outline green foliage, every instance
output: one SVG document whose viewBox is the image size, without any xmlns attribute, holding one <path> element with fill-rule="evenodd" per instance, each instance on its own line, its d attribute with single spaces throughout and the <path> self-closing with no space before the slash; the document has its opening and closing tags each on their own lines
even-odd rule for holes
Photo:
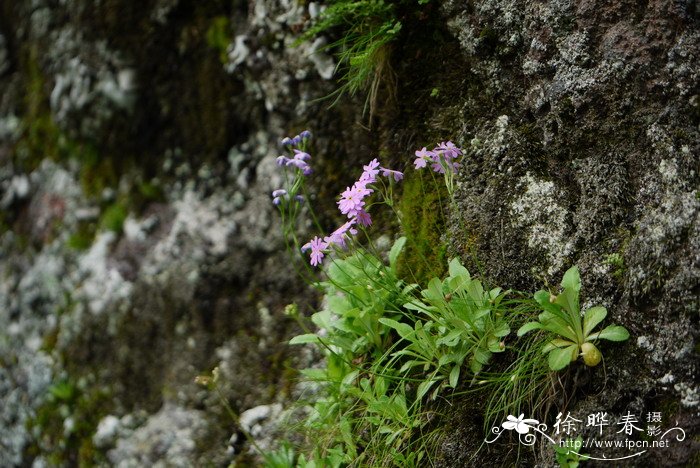
<svg viewBox="0 0 700 468">
<path fill-rule="evenodd" d="M 321 284 L 325 293 L 324 309 L 312 315 L 311 320 L 316 329 L 291 339 L 292 344 L 315 344 L 325 357 L 325 367 L 302 370 L 304 377 L 320 384 L 322 389 L 304 426 L 307 443 L 301 445 L 295 466 L 343 466 L 348 464 L 378 466 L 420 466 L 427 461 L 434 439 L 425 430 L 429 420 L 423 407 L 446 389 L 469 385 L 477 390 L 487 388 L 492 397 L 484 411 L 491 418 L 504 411 L 524 408 L 543 396 L 542 389 L 547 385 L 550 372 L 540 350 L 543 344 L 541 333 L 523 341 L 522 348 L 512 349 L 517 358 L 502 372 L 486 372 L 493 356 L 506 352 L 505 340 L 514 324 L 537 309 L 534 300 L 506 300 L 511 292 L 496 288 L 485 288 L 480 280 L 473 278 L 458 259 L 452 259 L 446 279 L 432 278 L 424 290 L 415 284 L 407 284 L 396 275 L 401 250 L 409 243 L 401 237 L 389 252 L 389 266 L 368 251 L 359 250 L 345 259 L 337 259 L 328 267 L 328 281 Z M 283 447 L 273 457 L 288 460 L 292 452 Z M 288 316 L 300 317 L 294 307 L 289 307 Z"/>
<path fill-rule="evenodd" d="M 45 403 L 37 409 L 36 415 L 27 425 L 36 438 L 26 449 L 26 454 L 31 457 L 41 454 L 51 466 L 93 466 L 105 461 L 93 445 L 92 438 L 100 420 L 109 410 L 110 395 L 105 390 L 97 388 L 82 388 L 70 379 L 54 383 L 49 388 Z"/>
<path fill-rule="evenodd" d="M 232 40 L 232 35 L 230 29 L 230 20 L 225 16 L 216 16 L 213 20 L 206 32 L 206 39 L 208 46 L 218 51 L 223 64 L 228 60 L 227 53 L 227 49 Z"/>
<path fill-rule="evenodd" d="M 620 253 L 615 252 L 605 256 L 604 262 L 612 267 L 612 276 L 617 279 L 621 279 L 624 274 L 625 269 L 624 260 Z"/>
<path fill-rule="evenodd" d="M 436 383 L 447 380 L 449 387 L 455 388 L 458 384 L 463 362 L 467 360 L 470 371 L 474 378 L 490 360 L 493 353 L 501 353 L 506 348 L 501 339 L 510 333 L 510 328 L 504 317 L 503 312 L 498 310 L 499 304 L 508 293 L 498 288 L 485 291 L 480 281 L 472 279 L 469 273 L 456 258 L 449 264 L 449 276 L 443 281 L 433 277 L 427 289 L 421 291 L 422 298 L 413 300 L 405 304 L 405 308 L 426 317 L 428 321 L 416 320 L 413 328 L 406 324 L 391 322 L 387 319 L 379 320 L 395 329 L 408 344 L 393 355 L 398 358 L 403 357 L 410 359 L 402 365 L 400 372 L 416 367 L 430 372 L 430 376 L 418 387 L 417 398 L 421 399 Z"/>
<path fill-rule="evenodd" d="M 76 231 L 67 239 L 67 246 L 72 249 L 81 251 L 86 250 L 91 246 L 95 236 L 95 232 L 96 228 L 95 223 L 79 223 Z"/>
<path fill-rule="evenodd" d="M 381 80 L 388 72 L 389 44 L 396 39 L 403 25 L 396 15 L 396 6 L 392 3 L 381 0 L 335 0 L 322 12 L 318 21 L 302 35 L 301 40 L 309 40 L 323 33 L 328 33 L 337 28 L 340 30 L 342 37 L 327 47 L 334 50 L 339 61 L 338 67 L 343 71 L 341 79 L 344 83 L 338 91 L 340 95 L 346 91 L 352 95 L 359 91 L 370 90 L 375 94 Z"/>
<path fill-rule="evenodd" d="M 563 292 L 555 296 L 544 290 L 538 291 L 534 296 L 543 311 L 536 322 L 530 322 L 522 326 L 518 331 L 518 337 L 530 331 L 537 329 L 545 330 L 557 336 L 547 343 L 543 348 L 543 353 L 549 353 L 549 365 L 552 370 L 560 370 L 577 360 L 578 356 L 582 356 L 586 365 L 595 367 L 600 361 L 601 355 L 594 343 L 600 339 L 615 341 L 623 341 L 629 338 L 629 333 L 624 327 L 611 325 L 598 332 L 592 332 L 606 318 L 607 310 L 602 306 L 593 307 L 584 312 L 582 321 L 579 305 L 579 293 L 581 286 L 580 275 L 577 267 L 572 267 L 565 274 L 561 284 Z"/>
<path fill-rule="evenodd" d="M 100 221 L 100 226 L 104 229 L 110 230 L 119 233 L 122 231 L 124 222 L 128 213 L 126 207 L 120 203 L 114 203 L 106 208 L 102 214 Z"/>
<path fill-rule="evenodd" d="M 407 239 L 405 251 L 399 265 L 399 276 L 420 284 L 426 284 L 433 277 L 440 277 L 445 273 L 446 257 L 446 248 L 440 238 L 445 226 L 444 212 L 442 204 L 447 195 L 445 185 L 425 183 L 423 174 L 408 170 L 404 181 L 402 197 L 399 206 L 401 227 Z"/>
<path fill-rule="evenodd" d="M 555 453 L 557 462 L 561 468 L 576 468 L 579 466 L 580 462 L 588 459 L 590 455 L 584 454 L 580 454 L 578 453 L 583 444 L 582 437 L 580 436 L 575 439 L 567 439 L 563 446 L 555 446 Z"/>
</svg>

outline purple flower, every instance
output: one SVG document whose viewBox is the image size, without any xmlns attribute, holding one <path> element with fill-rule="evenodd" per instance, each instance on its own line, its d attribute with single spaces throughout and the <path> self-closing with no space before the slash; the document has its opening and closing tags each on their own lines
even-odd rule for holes
<svg viewBox="0 0 700 468">
<path fill-rule="evenodd" d="M 294 198 L 295 200 L 301 204 L 303 204 L 305 200 L 303 196 L 301 195 L 296 195 Z"/>
<path fill-rule="evenodd" d="M 300 159 L 288 159 L 286 163 L 286 166 L 294 166 L 302 171 L 304 175 L 309 175 L 312 171 L 311 167 L 304 161 Z"/>
<path fill-rule="evenodd" d="M 457 147 L 453 142 L 450 141 L 446 142 L 441 142 L 437 147 L 442 151 L 445 158 L 449 158 L 454 159 L 461 155 L 462 153 L 461 149 Z"/>
<path fill-rule="evenodd" d="M 284 146 L 292 146 L 293 144 L 293 140 L 288 137 L 286 137 L 282 139 L 281 144 Z"/>
<path fill-rule="evenodd" d="M 341 194 L 341 198 L 337 203 L 342 214 L 346 214 L 350 216 L 354 215 L 357 211 L 361 210 L 364 205 L 363 197 L 366 196 L 365 189 L 359 188 L 354 184 L 352 188 L 348 188 Z"/>
<path fill-rule="evenodd" d="M 324 250 L 327 248 L 327 244 L 323 240 L 316 236 L 308 243 L 302 246 L 302 253 L 310 249 L 311 250 L 310 259 L 310 263 L 312 266 L 316 266 L 321 263 L 323 259 L 325 254 Z"/>
<path fill-rule="evenodd" d="M 361 209 L 356 213 L 355 218 L 356 219 L 358 224 L 365 227 L 371 226 L 372 222 L 371 216 L 365 210 Z"/>
<path fill-rule="evenodd" d="M 431 169 L 438 173 L 444 174 L 446 170 L 456 173 L 460 165 L 454 160 L 463 154 L 462 150 L 451 141 L 441 142 L 435 146 L 435 149 L 431 151 L 425 147 L 415 152 L 416 158 L 414 164 L 416 169 L 420 169 L 430 164 Z"/>
<path fill-rule="evenodd" d="M 443 174 L 445 173 L 444 167 L 438 162 L 435 162 L 431 164 L 431 169 L 432 167 L 433 171 L 438 173 Z"/>
<path fill-rule="evenodd" d="M 294 158 L 298 160 L 307 161 L 311 159 L 311 157 L 308 153 L 300 151 L 295 149 L 295 154 Z"/>
<path fill-rule="evenodd" d="M 274 197 L 272 203 L 276 206 L 280 205 L 282 201 L 280 197 Z"/>
<path fill-rule="evenodd" d="M 424 147 L 420 150 L 415 151 L 416 158 L 414 162 L 415 168 L 418 169 L 426 167 L 427 163 L 431 158 L 434 152 L 428 151 L 426 147 Z"/>
<path fill-rule="evenodd" d="M 376 181 L 376 176 L 379 172 L 378 168 L 379 168 L 380 164 L 376 158 L 370 161 L 368 165 L 363 166 L 363 172 L 359 180 L 360 181 L 368 183 L 372 183 Z"/>
<path fill-rule="evenodd" d="M 394 180 L 397 182 L 403 179 L 403 173 L 399 171 L 392 170 L 382 167 L 381 168 L 382 172 L 382 176 L 387 177 L 394 177 Z"/>
<path fill-rule="evenodd" d="M 287 191 L 283 189 L 278 189 L 274 191 L 273 190 L 272 195 L 274 197 L 279 197 L 287 194 Z"/>
<path fill-rule="evenodd" d="M 290 159 L 284 156 L 279 156 L 276 160 L 277 165 L 281 166 L 286 165 L 289 160 Z"/>
<path fill-rule="evenodd" d="M 291 139 L 293 147 L 294 146 L 298 146 L 301 142 L 302 138 L 298 135 Z"/>
<path fill-rule="evenodd" d="M 359 180 L 353 185 L 353 189 L 357 190 L 360 194 L 362 198 L 364 198 L 374 192 L 374 190 L 372 189 L 367 187 L 367 185 L 371 182 L 367 180 Z"/>
<path fill-rule="evenodd" d="M 305 140 L 310 139 L 312 135 L 310 131 L 309 130 L 305 130 L 300 133 L 301 138 Z"/>
<path fill-rule="evenodd" d="M 324 238 L 324 242 L 326 242 L 328 246 L 333 245 L 338 245 L 339 247 L 346 248 L 346 239 L 348 234 L 353 235 L 357 234 L 357 230 L 352 227 L 356 221 L 355 219 L 352 219 L 342 225 L 332 233 L 328 236 Z"/>
</svg>

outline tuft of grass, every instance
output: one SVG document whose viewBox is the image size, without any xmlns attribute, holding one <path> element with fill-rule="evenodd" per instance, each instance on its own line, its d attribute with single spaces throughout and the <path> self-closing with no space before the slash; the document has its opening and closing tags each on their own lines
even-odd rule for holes
<svg viewBox="0 0 700 468">
<path fill-rule="evenodd" d="M 319 20 L 301 36 L 299 42 L 309 40 L 321 34 L 326 34 L 338 31 L 341 37 L 325 47 L 336 55 L 338 62 L 337 70 L 340 74 L 341 87 L 333 94 L 339 98 L 346 93 L 354 95 L 359 91 L 368 91 L 366 106 L 370 107 L 370 114 L 376 105 L 380 87 L 384 83 L 392 84 L 394 76 L 390 66 L 391 44 L 398 37 L 402 27 L 401 21 L 397 18 L 396 5 L 382 0 L 336 0 L 321 14 Z"/>
</svg>

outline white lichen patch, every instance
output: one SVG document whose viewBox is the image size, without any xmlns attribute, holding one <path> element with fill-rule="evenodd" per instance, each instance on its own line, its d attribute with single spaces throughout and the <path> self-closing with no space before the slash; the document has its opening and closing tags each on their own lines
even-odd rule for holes
<svg viewBox="0 0 700 468">
<path fill-rule="evenodd" d="M 696 407 L 700 404 L 700 394 L 697 386 L 693 386 L 683 382 L 674 385 L 674 389 L 680 393 L 681 397 L 681 405 L 691 408 Z"/>
<path fill-rule="evenodd" d="M 114 449 L 110 450 L 107 454 L 109 461 L 115 466 L 138 466 L 181 467 L 192 466 L 192 460 L 196 450 L 198 441 L 206 430 L 206 423 L 201 412 L 182 408 L 166 403 L 160 411 L 148 418 L 145 424 L 137 429 L 127 436 L 119 439 Z"/>
<path fill-rule="evenodd" d="M 99 314 L 103 312 L 109 304 L 129 297 L 132 289 L 132 283 L 124 279 L 115 266 L 110 264 L 109 255 L 110 248 L 117 238 L 114 232 L 103 232 L 98 235 L 88 252 L 80 259 L 75 275 L 75 282 L 80 285 L 76 292 L 76 297 L 83 300 L 87 303 L 90 313 Z"/>
<path fill-rule="evenodd" d="M 573 243 L 568 238 L 569 232 L 568 211 L 559 203 L 558 192 L 554 182 L 538 179 L 528 173 L 519 182 L 519 186 L 525 187 L 525 192 L 511 203 L 510 212 L 518 227 L 525 229 L 529 248 L 543 251 L 548 262 L 546 266 L 547 272 L 550 276 L 562 268 L 565 260 L 571 253 L 573 249 Z"/>
<path fill-rule="evenodd" d="M 180 258 L 185 257 L 195 261 L 202 261 L 206 255 L 221 255 L 227 252 L 229 239 L 236 229 L 236 224 L 228 217 L 230 210 L 225 193 L 219 193 L 211 197 L 203 199 L 192 188 L 188 188 L 180 199 L 174 201 L 173 206 L 176 212 L 175 218 L 167 235 L 157 243 L 143 270 L 148 274 L 154 274 L 162 270 L 164 266 Z"/>
<path fill-rule="evenodd" d="M 110 50 L 105 41 L 87 42 L 80 33 L 69 26 L 53 33 L 51 39 L 53 43 L 50 69 L 53 73 L 53 87 L 49 100 L 53 114 L 58 124 L 67 130 L 76 130 L 87 135 L 94 135 L 119 110 L 131 110 L 135 103 L 136 97 L 135 72 L 124 63 L 115 51 Z M 77 126 L 73 119 L 80 122 Z"/>
</svg>

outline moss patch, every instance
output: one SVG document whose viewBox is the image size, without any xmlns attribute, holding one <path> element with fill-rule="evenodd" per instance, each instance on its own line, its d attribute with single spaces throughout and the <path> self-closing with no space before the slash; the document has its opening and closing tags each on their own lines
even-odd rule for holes
<svg viewBox="0 0 700 468">
<path fill-rule="evenodd" d="M 399 265 L 399 274 L 410 281 L 426 285 L 431 278 L 443 276 L 446 263 L 446 245 L 441 239 L 445 226 L 445 210 L 449 199 L 447 192 L 441 180 L 433 181 L 433 179 L 415 171 L 409 171 L 403 184 L 403 195 L 400 202 L 401 223 L 403 231 L 407 239 L 406 246 Z"/>
<path fill-rule="evenodd" d="M 110 412 L 110 396 L 108 390 L 88 387 L 82 391 L 74 380 L 64 380 L 56 383 L 50 387 L 46 402 L 38 409 L 35 418 L 28 422 L 28 428 L 38 436 L 25 450 L 26 458 L 32 459 L 39 455 L 43 456 L 51 466 L 93 466 L 106 461 L 94 447 L 92 437 L 101 418 Z"/>
</svg>

